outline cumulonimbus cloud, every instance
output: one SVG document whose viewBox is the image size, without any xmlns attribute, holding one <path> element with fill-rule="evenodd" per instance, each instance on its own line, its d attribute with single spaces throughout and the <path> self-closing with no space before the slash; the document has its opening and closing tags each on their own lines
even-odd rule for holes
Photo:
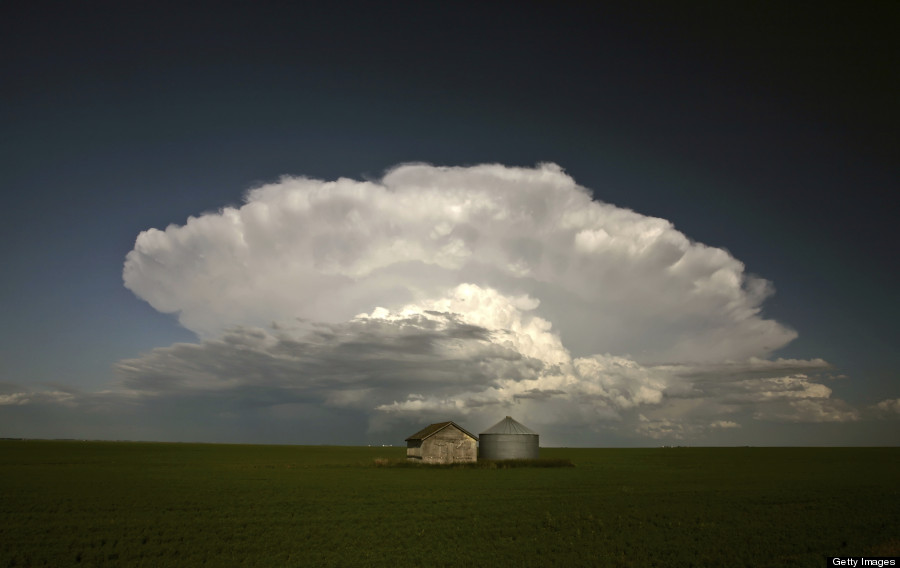
<svg viewBox="0 0 900 568">
<path fill-rule="evenodd" d="M 190 218 L 185 224 L 141 232 L 124 265 L 124 285 L 159 311 L 177 314 L 182 325 L 200 335 L 201 343 L 173 345 L 118 364 L 122 388 L 144 395 L 207 392 L 228 393 L 245 401 L 295 400 L 367 412 L 374 425 L 394 418 L 478 414 L 496 416 L 500 408 L 516 405 L 518 414 L 536 423 L 613 421 L 651 438 L 678 437 L 706 430 L 740 428 L 739 419 L 827 421 L 857 420 L 859 414 L 832 396 L 817 375 L 830 367 L 826 361 L 771 359 L 770 355 L 797 336 L 794 331 L 761 315 L 762 302 L 774 291 L 768 281 L 746 274 L 743 264 L 726 251 L 691 241 L 668 222 L 598 201 L 554 163 L 519 169 L 496 164 L 462 167 L 405 164 L 389 170 L 381 180 L 320 180 L 292 176 L 248 191 L 244 205 Z"/>
<path fill-rule="evenodd" d="M 593 200 L 590 193 L 552 163 L 526 169 L 492 165 L 457 168 L 410 164 L 391 169 L 381 181 L 323 181 L 293 176 L 249 191 L 244 206 L 188 219 L 185 225 L 141 232 L 125 263 L 125 286 L 162 312 L 177 313 L 182 325 L 208 338 L 233 325 L 259 325 L 296 318 L 335 324 L 380 305 L 389 309 L 442 295 L 464 282 L 540 301 L 536 314 L 550 322 L 573 354 L 628 353 L 642 362 L 705 361 L 766 356 L 792 340 L 797 333 L 760 315 L 761 303 L 773 290 L 767 281 L 746 274 L 743 265 L 724 250 L 692 242 L 668 222 Z"/>
</svg>

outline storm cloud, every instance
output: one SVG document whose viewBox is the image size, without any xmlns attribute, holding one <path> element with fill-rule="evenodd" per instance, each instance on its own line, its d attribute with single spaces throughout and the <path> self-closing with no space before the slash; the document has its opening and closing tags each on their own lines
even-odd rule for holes
<svg viewBox="0 0 900 568">
<path fill-rule="evenodd" d="M 762 304 L 774 291 L 769 281 L 747 274 L 743 264 L 724 250 L 693 242 L 668 222 L 598 201 L 554 163 L 519 169 L 496 164 L 462 167 L 405 164 L 389 170 L 381 180 L 287 178 L 247 191 L 244 205 L 190 218 L 185 224 L 141 232 L 125 262 L 124 285 L 159 311 L 174 314 L 201 342 L 160 348 L 117 365 L 120 388 L 144 398 L 164 396 L 214 396 L 233 407 L 308 404 L 358 413 L 374 432 L 395 424 L 464 417 L 482 422 L 511 411 L 537 426 L 578 425 L 624 430 L 636 436 L 678 439 L 717 429 L 739 428 L 742 421 L 854 421 L 860 414 L 833 394 L 823 381 L 830 366 L 826 361 L 773 359 L 770 355 L 796 337 L 796 331 L 761 315 Z"/>
<path fill-rule="evenodd" d="M 191 218 L 183 225 L 141 232 L 123 270 L 125 285 L 159 311 L 178 314 L 180 323 L 204 337 L 213 336 L 233 325 L 260 325 L 297 318 L 326 323 L 338 323 L 380 306 L 389 309 L 443 296 L 459 284 L 471 284 L 516 296 L 527 295 L 537 301 L 536 314 L 551 322 L 569 348 L 578 356 L 601 352 L 630 353 L 641 361 L 704 361 L 765 356 L 797 337 L 793 330 L 760 316 L 761 303 L 774 291 L 768 281 L 745 274 L 744 265 L 724 250 L 692 242 L 668 222 L 597 201 L 557 166 L 548 163 L 532 169 L 490 165 L 454 168 L 412 164 L 391 169 L 380 181 L 324 181 L 292 176 L 247 192 L 245 205 Z"/>
</svg>

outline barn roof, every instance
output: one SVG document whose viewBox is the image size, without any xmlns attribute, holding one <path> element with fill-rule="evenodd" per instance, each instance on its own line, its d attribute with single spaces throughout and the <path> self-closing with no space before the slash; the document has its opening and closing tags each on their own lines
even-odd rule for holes
<svg viewBox="0 0 900 568">
<path fill-rule="evenodd" d="M 452 421 L 445 422 L 437 423 L 430 425 L 416 433 L 408 437 L 405 441 L 423 440 L 452 425 L 453 426 L 472 438 L 476 440 L 479 439 L 475 435 L 469 432 Z"/>
<path fill-rule="evenodd" d="M 537 435 L 537 433 L 511 418 L 510 416 L 506 416 L 505 418 L 490 428 L 481 433 L 484 434 L 516 434 Z"/>
</svg>

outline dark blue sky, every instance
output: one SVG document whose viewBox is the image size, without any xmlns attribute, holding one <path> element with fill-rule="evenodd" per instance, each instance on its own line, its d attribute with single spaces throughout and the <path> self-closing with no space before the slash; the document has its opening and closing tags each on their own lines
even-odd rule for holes
<svg viewBox="0 0 900 568">
<path fill-rule="evenodd" d="M 556 163 L 599 200 L 668 220 L 692 240 L 726 249 L 751 272 L 773 282 L 777 293 L 762 306 L 765 314 L 800 333 L 778 356 L 825 359 L 849 379 L 831 386 L 845 401 L 864 405 L 898 397 L 896 250 L 894 192 L 900 167 L 896 24 L 900 11 L 893 2 L 792 4 L 625 2 L 601 7 L 507 4 L 462 6 L 207 3 L 135 5 L 105 2 L 27 2 L 0 8 L 0 98 L 3 280 L 0 289 L 0 382 L 8 393 L 49 384 L 84 391 L 102 390 L 113 380 L 113 363 L 174 342 L 196 340 L 169 315 L 161 315 L 122 286 L 122 264 L 141 230 L 185 223 L 188 216 L 240 204 L 246 189 L 285 174 L 376 179 L 397 163 L 420 161 L 440 165 Z"/>
</svg>

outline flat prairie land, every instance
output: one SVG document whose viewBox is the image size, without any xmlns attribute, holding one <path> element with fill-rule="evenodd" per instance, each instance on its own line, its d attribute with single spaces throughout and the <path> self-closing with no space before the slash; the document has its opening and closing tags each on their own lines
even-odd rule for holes
<svg viewBox="0 0 900 568">
<path fill-rule="evenodd" d="M 900 556 L 900 448 L 752 448 L 542 449 L 541 458 L 571 460 L 576 467 L 495 469 L 376 467 L 375 461 L 402 459 L 406 448 L 287 446 L 0 440 L 0 566 L 264 566 L 517 566 L 823 566 L 825 556 Z"/>
</svg>

